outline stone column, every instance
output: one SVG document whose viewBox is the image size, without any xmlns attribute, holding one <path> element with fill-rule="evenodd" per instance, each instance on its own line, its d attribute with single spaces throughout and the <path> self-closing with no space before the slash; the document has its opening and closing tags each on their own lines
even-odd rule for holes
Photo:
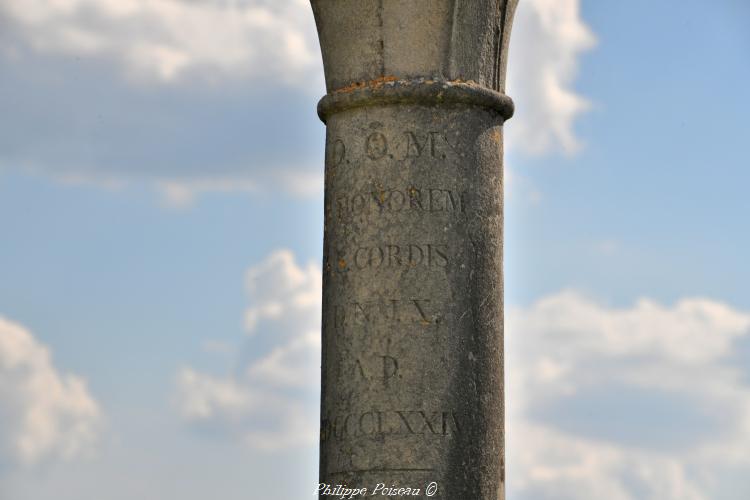
<svg viewBox="0 0 750 500">
<path fill-rule="evenodd" d="M 368 489 L 368 496 L 378 484 L 421 490 L 419 497 L 449 500 L 495 500 L 504 498 L 503 268 L 503 122 L 513 114 L 513 102 L 503 93 L 511 21 L 517 0 L 312 0 L 322 52 L 328 93 L 318 104 L 318 114 L 327 127 L 326 137 L 320 482 Z"/>
</svg>

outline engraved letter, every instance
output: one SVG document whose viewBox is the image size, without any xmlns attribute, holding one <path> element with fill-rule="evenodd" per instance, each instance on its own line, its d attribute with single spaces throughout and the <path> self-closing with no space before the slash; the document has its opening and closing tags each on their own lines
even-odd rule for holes
<svg viewBox="0 0 750 500">
<path fill-rule="evenodd" d="M 381 357 L 383 361 L 383 383 L 387 386 L 390 379 L 396 376 L 399 369 L 398 365 L 398 361 L 394 358 L 390 356 L 386 355 L 382 355 Z"/>
<path fill-rule="evenodd" d="M 405 132 L 407 139 L 407 148 L 406 157 L 411 158 L 420 157 L 425 146 L 427 141 L 426 141 L 421 144 L 415 134 L 410 131 Z M 432 146 L 432 150 L 434 150 L 434 146 Z"/>
<path fill-rule="evenodd" d="M 388 153 L 388 146 L 386 138 L 381 132 L 373 132 L 367 137 L 365 145 L 367 156 L 374 161 L 382 158 Z"/>
<path fill-rule="evenodd" d="M 423 210 L 421 195 L 421 191 L 414 187 L 410 187 L 409 190 L 410 204 L 410 208 L 414 209 L 418 208 L 419 210 Z"/>
<path fill-rule="evenodd" d="M 409 252 L 409 256 L 408 261 L 410 266 L 415 266 L 419 265 L 422 261 L 424 257 L 424 253 L 421 247 L 416 245 L 410 244 L 408 246 Z"/>
<path fill-rule="evenodd" d="M 400 247 L 395 245 L 387 245 L 388 259 L 388 267 L 394 267 L 394 261 L 397 266 L 401 266 Z"/>
<path fill-rule="evenodd" d="M 339 165 L 343 162 L 345 158 L 346 150 L 345 145 L 341 139 L 335 139 L 331 147 L 331 166 L 335 167 Z"/>
<path fill-rule="evenodd" d="M 401 422 L 403 423 L 407 430 L 409 434 L 415 434 L 415 433 L 411 425 L 408 420 L 408 418 L 404 414 L 405 412 L 400 411 L 396 411 L 396 412 L 400 418 Z"/>
<path fill-rule="evenodd" d="M 420 302 L 428 303 L 430 301 L 428 300 L 412 299 L 412 301 L 419 314 L 421 318 L 421 323 L 426 325 L 431 323 L 430 318 L 426 315 L 424 310 Z"/>
<path fill-rule="evenodd" d="M 354 377 L 356 379 L 358 374 L 361 379 L 366 381 L 368 380 L 363 368 L 359 359 L 358 358 L 355 362 L 355 366 Z"/>
</svg>

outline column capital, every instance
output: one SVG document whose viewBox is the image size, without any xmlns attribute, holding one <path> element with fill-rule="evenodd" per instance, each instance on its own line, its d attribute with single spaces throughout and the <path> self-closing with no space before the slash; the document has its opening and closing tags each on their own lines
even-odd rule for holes
<svg viewBox="0 0 750 500">
<path fill-rule="evenodd" d="M 384 80 L 412 81 L 419 78 L 452 82 L 472 82 L 476 85 L 504 93 L 509 38 L 513 16 L 518 0 L 311 0 L 318 30 L 323 59 L 327 90 L 330 93 L 357 83 Z"/>
</svg>

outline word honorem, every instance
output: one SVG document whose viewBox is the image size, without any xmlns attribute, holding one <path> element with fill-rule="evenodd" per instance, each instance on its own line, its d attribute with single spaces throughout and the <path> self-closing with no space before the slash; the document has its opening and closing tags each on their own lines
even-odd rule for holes
<svg viewBox="0 0 750 500">
<path fill-rule="evenodd" d="M 375 496 L 385 496 L 389 497 L 408 496 L 422 496 L 422 488 L 406 487 L 402 487 L 397 485 L 387 486 L 383 483 L 377 483 L 370 492 L 367 487 L 356 488 L 352 488 L 344 484 L 338 484 L 334 486 L 326 483 L 319 483 L 318 487 L 314 494 L 323 497 L 335 497 L 343 500 L 352 499 L 356 497 Z M 437 491 L 437 483 L 431 482 L 425 488 L 425 492 L 426 496 L 431 497 L 435 495 Z"/>
<path fill-rule="evenodd" d="M 409 187 L 405 189 L 389 188 L 349 194 L 333 195 L 333 212 L 339 220 L 345 220 L 349 217 L 373 213 L 397 213 L 409 211 L 435 213 L 443 212 L 454 213 L 466 213 L 469 198 L 466 193 L 460 193 L 450 189 Z"/>
</svg>

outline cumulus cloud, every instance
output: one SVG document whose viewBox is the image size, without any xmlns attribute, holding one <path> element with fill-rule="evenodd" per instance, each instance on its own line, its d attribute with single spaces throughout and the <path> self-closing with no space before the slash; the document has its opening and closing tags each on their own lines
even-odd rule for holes
<svg viewBox="0 0 750 500">
<path fill-rule="evenodd" d="M 199 197 L 213 193 L 258 195 L 278 191 L 290 196 L 318 196 L 322 190 L 323 128 L 315 115 L 315 102 L 324 91 L 322 66 L 312 13 L 307 0 L 6 0 L 0 3 L 0 104 L 6 119 L 0 122 L 0 171 L 33 173 L 103 188 L 147 184 L 171 207 L 186 207 Z M 518 102 L 518 115 L 508 127 L 509 144 L 537 154 L 557 150 L 574 151 L 579 143 L 574 132 L 574 121 L 586 107 L 586 101 L 571 88 L 581 52 L 592 45 L 593 36 L 580 17 L 578 0 L 530 0 L 521 2 L 512 40 L 509 92 Z"/>
<path fill-rule="evenodd" d="M 266 192 L 294 197 L 318 196 L 322 191 L 323 127 L 315 113 L 315 102 L 324 91 L 322 68 L 312 12 L 307 0 L 11 0 L 0 2 L 0 105 L 6 118 L 0 125 L 0 171 L 47 176 L 64 184 L 73 182 L 94 187 L 150 188 L 171 208 L 187 207 L 201 196 L 213 194 L 262 195 Z"/>
<path fill-rule="evenodd" d="M 297 266 L 294 255 L 290 251 L 282 250 L 272 254 L 263 262 L 247 271 L 245 279 L 246 287 L 251 303 L 245 315 L 245 324 L 249 333 L 253 334 L 263 328 L 263 333 L 267 333 L 272 329 L 276 335 L 295 335 L 309 331 L 316 331 L 319 323 L 322 280 L 320 269 L 311 263 L 304 267 Z"/>
<path fill-rule="evenodd" d="M 261 173 L 251 178 L 240 176 L 229 176 L 209 178 L 201 177 L 190 179 L 182 179 L 178 178 L 157 180 L 156 186 L 166 206 L 175 209 L 184 209 L 193 205 L 199 197 L 209 195 L 245 194 L 254 195 L 262 195 L 277 190 L 297 198 L 310 198 L 323 195 L 323 178 L 321 166 L 320 172 L 310 171 L 306 169 L 288 169 L 280 171 L 267 173 Z"/>
<path fill-rule="evenodd" d="M 518 499 L 551 500 L 706 500 L 717 498 L 716 486 L 727 471 L 750 470 L 750 392 L 747 362 L 735 358 L 750 341 L 750 314 L 706 298 L 687 298 L 668 305 L 644 298 L 627 307 L 610 307 L 573 291 L 563 291 L 540 299 L 527 307 L 508 307 L 506 328 L 509 494 Z M 248 358 L 238 357 L 230 374 L 209 374 L 186 367 L 178 376 L 178 399 L 183 417 L 193 425 L 238 436 L 255 448 L 270 450 L 314 444 L 317 429 L 320 345 L 320 269 L 314 265 L 300 266 L 290 251 L 277 251 L 245 274 L 250 303 L 246 316 Z"/>
<path fill-rule="evenodd" d="M 710 498 L 694 481 L 679 458 L 662 455 L 656 455 L 623 446 L 591 441 L 560 432 L 549 426 L 534 425 L 527 422 L 512 425 L 511 429 L 517 436 L 510 435 L 511 447 L 509 461 L 513 497 L 521 499 L 548 500 L 590 500 L 606 498 L 616 500 L 706 500 Z"/>
<path fill-rule="evenodd" d="M 28 466 L 52 459 L 68 459 L 90 450 L 96 438 L 101 418 L 99 406 L 90 394 L 83 379 L 74 375 L 61 373 L 54 367 L 49 349 L 34 338 L 30 332 L 20 325 L 0 317 L 0 460 L 7 463 Z"/>
<path fill-rule="evenodd" d="M 268 452 L 315 444 L 317 435 L 317 419 L 310 406 L 293 397 L 264 388 L 262 378 L 248 377 L 222 377 L 196 371 L 185 367 L 177 376 L 178 397 L 182 418 L 197 429 L 210 429 L 216 434 L 238 437 L 246 445 L 254 449 Z"/>
<path fill-rule="evenodd" d="M 750 388 L 743 383 L 743 371 L 729 361 L 737 343 L 750 337 L 750 315 L 718 302 L 702 298 L 684 299 L 669 307 L 644 298 L 627 308 L 607 307 L 574 292 L 566 291 L 543 298 L 527 308 L 509 308 L 506 332 L 508 355 L 507 379 L 509 383 L 509 457 L 511 485 L 515 498 L 597 500 L 604 497 L 620 500 L 708 500 L 716 497 L 711 488 L 722 470 L 735 468 L 750 469 L 750 428 Z"/>
<path fill-rule="evenodd" d="M 238 436 L 252 448 L 271 451 L 290 447 L 311 445 L 316 442 L 318 427 L 317 411 L 320 379 L 320 331 L 321 269 L 313 264 L 298 266 L 292 251 L 278 250 L 247 271 L 245 279 L 250 304 L 244 317 L 248 335 L 246 350 L 251 354 L 236 360 L 236 369 L 228 375 L 207 374 L 186 366 L 177 376 L 177 403 L 183 418 L 197 428 L 209 428 L 217 432 Z"/>
<path fill-rule="evenodd" d="M 13 30 L 13 36 L 8 39 L 0 37 L 6 53 L 14 53 L 27 49 L 43 53 L 112 59 L 126 70 L 129 76 L 150 81 L 171 82 L 192 76 L 199 76 L 213 80 L 239 76 L 252 79 L 274 79 L 295 82 L 317 76 L 318 55 L 314 28 L 308 2 L 304 0 L 197 0 L 4 0 L 0 6 L 0 14 Z"/>
<path fill-rule="evenodd" d="M 590 107 L 589 102 L 573 89 L 581 54 L 595 45 L 595 38 L 591 30 L 580 16 L 580 0 L 525 0 L 519 3 L 513 28 L 509 61 L 508 92 L 516 102 L 517 113 L 507 128 L 509 147 L 517 147 L 532 154 L 541 154 L 559 150 L 568 153 L 575 153 L 581 146 L 574 129 L 575 120 Z"/>
</svg>

